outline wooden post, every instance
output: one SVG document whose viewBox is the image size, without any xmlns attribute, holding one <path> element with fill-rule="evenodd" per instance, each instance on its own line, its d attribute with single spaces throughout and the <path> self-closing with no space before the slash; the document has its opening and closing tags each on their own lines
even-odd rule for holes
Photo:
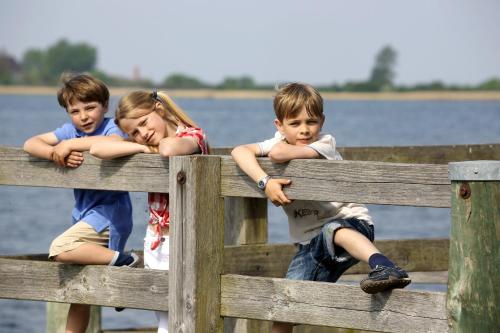
<svg viewBox="0 0 500 333">
<path fill-rule="evenodd" d="M 214 156 L 179 156 L 170 158 L 169 183 L 171 222 L 170 238 L 169 305 L 169 331 L 174 333 L 181 332 L 191 333 L 204 332 L 222 332 L 223 326 L 223 321 L 220 315 L 220 290 L 223 259 L 223 200 L 220 194 L 220 157 Z"/>
<path fill-rule="evenodd" d="M 239 197 L 224 197 L 225 204 L 224 219 L 224 244 L 229 245 L 265 244 L 268 240 L 267 200 L 268 199 Z M 230 318 L 224 318 L 224 332 L 229 333 L 238 332 L 236 333 L 259 332 L 264 333 L 269 331 L 270 326 L 269 322 L 253 320 Z"/>
<path fill-rule="evenodd" d="M 224 227 L 224 239 L 225 245 L 265 244 L 268 240 L 267 204 L 267 199 L 238 197 L 224 197 L 225 204 L 224 217 L 225 222 Z"/>
<path fill-rule="evenodd" d="M 46 321 L 46 333 L 64 333 L 66 328 L 67 317 L 70 304 L 66 303 L 61 303 L 47 302 Z M 91 307 L 90 318 L 89 324 L 87 328 L 86 333 L 101 333 L 101 307 L 92 305 Z"/>
<path fill-rule="evenodd" d="M 451 210 L 452 218 L 451 228 L 447 304 L 449 323 L 453 332 L 491 332 L 498 331 L 500 324 L 500 319 L 498 307 L 500 303 L 500 290 L 498 285 L 500 279 L 500 161 L 471 161 L 449 163 L 450 178 L 452 182 L 452 206 Z"/>
</svg>

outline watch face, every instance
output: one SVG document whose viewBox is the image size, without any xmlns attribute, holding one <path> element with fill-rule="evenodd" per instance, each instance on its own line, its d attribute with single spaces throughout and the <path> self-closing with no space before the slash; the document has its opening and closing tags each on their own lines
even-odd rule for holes
<svg viewBox="0 0 500 333">
<path fill-rule="evenodd" d="M 271 176 L 265 176 L 265 177 L 258 181 L 257 185 L 259 189 L 264 190 L 268 181 L 270 177 Z"/>
</svg>

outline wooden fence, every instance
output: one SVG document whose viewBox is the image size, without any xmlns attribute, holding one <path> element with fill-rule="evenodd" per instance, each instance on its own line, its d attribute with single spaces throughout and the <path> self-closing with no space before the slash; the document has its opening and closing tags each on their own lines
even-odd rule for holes
<svg viewBox="0 0 500 333">
<path fill-rule="evenodd" d="M 500 160 L 500 144 L 464 146 L 341 148 L 346 161 L 295 160 L 285 164 L 273 164 L 267 158 L 259 161 L 270 176 L 292 179 L 292 185 L 284 191 L 292 199 L 370 203 L 378 204 L 452 208 L 452 231 L 450 240 L 442 239 L 378 241 L 377 246 L 410 272 L 450 271 L 448 293 L 399 290 L 372 295 L 364 294 L 358 286 L 281 279 L 294 251 L 293 245 L 267 245 L 267 205 L 264 195 L 228 156 L 185 156 L 162 159 L 158 156 L 140 154 L 112 161 L 103 161 L 87 155 L 84 165 L 73 170 L 56 167 L 51 162 L 31 157 L 18 148 L 0 147 L 0 184 L 8 185 L 98 189 L 170 193 L 172 217 L 170 271 L 162 271 L 100 266 L 72 265 L 46 261 L 43 256 L 0 257 L 0 298 L 20 299 L 169 311 L 171 332 L 264 332 L 270 325 L 261 321 L 282 321 L 302 324 L 390 332 L 444 332 L 449 331 L 468 332 L 471 327 L 486 331 L 500 327 L 496 314 L 499 295 L 495 283 L 499 279 L 500 199 L 500 166 L 498 161 L 461 163 L 446 165 L 450 161 L 489 159 Z M 356 265 L 348 273 L 367 273 L 367 265 Z M 215 149 L 218 154 L 227 153 L 227 149 Z M 237 321 L 228 317 L 250 319 Z"/>
</svg>

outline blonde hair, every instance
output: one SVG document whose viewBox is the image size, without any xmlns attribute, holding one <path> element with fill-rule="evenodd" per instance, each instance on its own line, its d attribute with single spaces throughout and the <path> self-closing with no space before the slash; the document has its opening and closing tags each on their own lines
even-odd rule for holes
<svg viewBox="0 0 500 333">
<path fill-rule="evenodd" d="M 163 113 L 160 113 L 165 121 L 176 124 L 177 125 L 181 123 L 189 127 L 198 127 L 196 123 L 164 92 L 160 92 L 134 91 L 121 98 L 115 113 L 115 122 L 121 129 L 120 122 L 123 119 L 136 119 L 156 111 L 156 103 L 160 102 Z"/>
<path fill-rule="evenodd" d="M 274 104 L 274 109 L 277 119 L 282 122 L 285 118 L 292 118 L 298 115 L 304 107 L 309 115 L 324 119 L 323 108 L 323 99 L 317 90 L 310 85 L 297 82 L 293 82 L 278 88 L 278 91 L 274 99 L 273 106 Z"/>
<path fill-rule="evenodd" d="M 83 74 L 63 73 L 60 78 L 62 86 L 59 90 L 57 94 L 58 101 L 61 106 L 67 109 L 70 103 L 74 102 L 76 100 L 87 103 L 90 102 L 99 102 L 102 106 L 107 107 L 109 100 L 109 91 L 105 84 L 100 80 L 87 74 Z"/>
</svg>

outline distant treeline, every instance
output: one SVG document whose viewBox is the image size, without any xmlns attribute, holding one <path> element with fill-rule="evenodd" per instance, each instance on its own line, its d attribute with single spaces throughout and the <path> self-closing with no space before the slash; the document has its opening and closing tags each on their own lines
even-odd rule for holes
<svg viewBox="0 0 500 333">
<path fill-rule="evenodd" d="M 25 52 L 21 60 L 17 60 L 4 51 L 0 51 L 0 85 L 57 85 L 62 72 L 87 72 L 98 77 L 110 86 L 123 87 L 138 86 L 146 88 L 187 89 L 258 90 L 267 90 L 275 88 L 275 84 L 267 84 L 257 83 L 251 76 L 225 77 L 222 82 L 214 84 L 205 82 L 193 76 L 182 73 L 176 73 L 169 75 L 161 82 L 155 82 L 151 80 L 138 77 L 132 79 L 121 76 L 109 74 L 96 68 L 97 54 L 97 48 L 85 43 L 71 43 L 63 39 L 45 49 L 30 49 Z M 375 58 L 373 67 L 367 81 L 349 81 L 343 84 L 334 83 L 327 85 L 316 85 L 320 90 L 327 91 L 350 92 L 408 91 L 470 90 L 500 90 L 500 78 L 492 78 L 478 85 L 449 85 L 439 81 L 403 86 L 394 83 L 397 52 L 390 46 L 385 46 L 378 53 Z"/>
</svg>

